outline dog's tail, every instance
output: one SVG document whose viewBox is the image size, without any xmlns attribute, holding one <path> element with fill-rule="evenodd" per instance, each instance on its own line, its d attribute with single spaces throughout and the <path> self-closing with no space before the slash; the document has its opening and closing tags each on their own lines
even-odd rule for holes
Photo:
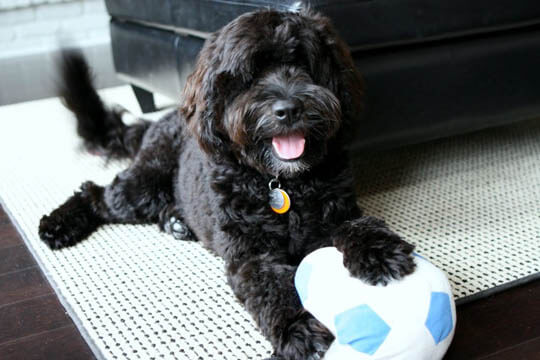
<svg viewBox="0 0 540 360">
<path fill-rule="evenodd" d="M 77 133 L 84 141 L 86 148 L 91 152 L 105 155 L 113 158 L 134 157 L 141 145 L 143 136 L 150 124 L 147 120 L 141 120 L 136 124 L 128 126 L 122 122 L 122 115 L 128 111 L 117 105 L 110 108 L 105 105 L 94 88 L 91 70 L 81 52 L 76 49 L 63 49 L 58 60 L 59 73 L 61 77 L 58 86 L 58 94 L 62 99 L 66 107 L 73 112 L 77 120 Z"/>
</svg>

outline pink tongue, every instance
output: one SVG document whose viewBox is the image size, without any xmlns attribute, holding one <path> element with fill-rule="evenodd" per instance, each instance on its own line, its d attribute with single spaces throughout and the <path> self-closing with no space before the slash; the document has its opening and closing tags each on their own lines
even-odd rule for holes
<svg viewBox="0 0 540 360">
<path fill-rule="evenodd" d="M 304 150 L 305 142 L 305 138 L 300 134 L 292 134 L 284 136 L 277 136 L 273 137 L 272 142 L 273 147 L 278 156 L 283 159 L 288 160 L 299 158 L 303 154 Z"/>
</svg>

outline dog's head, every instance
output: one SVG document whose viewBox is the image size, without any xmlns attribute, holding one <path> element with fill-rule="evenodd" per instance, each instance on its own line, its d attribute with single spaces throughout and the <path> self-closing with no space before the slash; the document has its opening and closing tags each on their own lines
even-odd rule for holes
<svg viewBox="0 0 540 360">
<path fill-rule="evenodd" d="M 190 76 L 184 91 L 181 111 L 203 150 L 215 157 L 233 156 L 239 161 L 263 173 L 292 177 L 309 169 L 323 160 L 328 151 L 329 143 L 360 114 L 361 80 L 351 58 L 348 48 L 338 36 L 326 17 L 306 11 L 296 13 L 265 10 L 246 14 L 234 20 L 209 38 L 199 55 L 194 72 Z"/>
</svg>

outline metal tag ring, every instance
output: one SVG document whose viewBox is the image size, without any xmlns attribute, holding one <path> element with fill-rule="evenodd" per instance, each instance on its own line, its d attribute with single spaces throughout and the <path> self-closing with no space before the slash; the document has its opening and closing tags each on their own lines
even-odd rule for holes
<svg viewBox="0 0 540 360">
<path fill-rule="evenodd" d="M 280 181 L 276 178 L 272 179 L 271 179 L 268 185 L 270 190 L 274 190 L 276 188 L 280 189 L 281 187 Z"/>
</svg>

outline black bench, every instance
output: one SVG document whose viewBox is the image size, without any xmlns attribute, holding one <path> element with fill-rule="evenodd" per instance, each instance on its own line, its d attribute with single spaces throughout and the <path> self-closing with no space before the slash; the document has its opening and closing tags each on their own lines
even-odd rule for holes
<svg viewBox="0 0 540 360">
<path fill-rule="evenodd" d="M 366 109 L 353 146 L 360 148 L 412 143 L 540 116 L 540 8 L 536 0 L 449 0 L 443 1 L 421 0 L 311 0 L 311 6 L 330 17 L 343 38 L 348 42 L 358 67 L 366 80 Z M 193 66 L 195 59 L 207 36 L 240 14 L 260 8 L 290 9 L 298 1 L 288 0 L 137 0 L 106 0 L 111 19 L 112 48 L 116 70 L 121 78 L 132 84 L 143 111 L 154 110 L 152 93 L 157 92 L 177 99 Z"/>
</svg>

